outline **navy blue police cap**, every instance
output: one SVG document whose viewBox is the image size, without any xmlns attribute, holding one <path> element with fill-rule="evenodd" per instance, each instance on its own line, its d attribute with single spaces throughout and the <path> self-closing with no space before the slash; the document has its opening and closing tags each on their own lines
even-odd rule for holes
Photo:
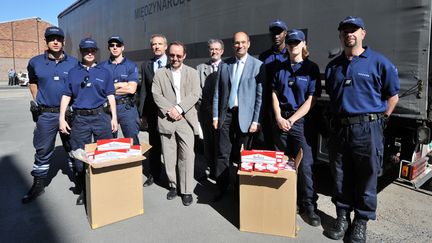
<svg viewBox="0 0 432 243">
<path fill-rule="evenodd" d="M 292 40 L 299 41 L 305 41 L 305 36 L 303 32 L 301 30 L 297 29 L 293 29 L 289 31 L 286 39 L 288 40 L 286 41 L 294 41 Z"/>
<path fill-rule="evenodd" d="M 339 23 L 338 29 L 339 31 L 343 29 L 344 26 L 350 25 L 354 25 L 360 28 L 365 29 L 365 25 L 363 21 L 360 17 L 352 16 L 347 16 L 346 18 Z"/>
<path fill-rule="evenodd" d="M 96 41 L 91 38 L 85 38 L 81 40 L 79 44 L 79 48 L 82 49 L 86 49 L 91 48 L 98 49 Z"/>
<path fill-rule="evenodd" d="M 115 42 L 119 43 L 120 44 L 124 44 L 124 41 L 122 37 L 118 35 L 114 35 L 112 36 L 108 39 L 108 43 Z"/>
<path fill-rule="evenodd" d="M 46 38 L 50 36 L 54 36 L 52 35 L 64 37 L 64 33 L 62 29 L 58 27 L 54 26 L 51 26 L 51 27 L 46 28 L 44 36 L 46 37 L 44 38 Z"/>
<path fill-rule="evenodd" d="M 269 30 L 270 30 L 274 28 L 279 28 L 286 31 L 288 30 L 288 26 L 287 25 L 284 21 L 277 19 L 275 19 L 275 20 L 271 22 L 269 26 Z"/>
</svg>

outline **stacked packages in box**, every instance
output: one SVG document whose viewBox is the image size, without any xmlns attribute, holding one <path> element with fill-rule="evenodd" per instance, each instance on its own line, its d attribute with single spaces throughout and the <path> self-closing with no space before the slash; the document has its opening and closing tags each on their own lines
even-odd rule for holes
<svg viewBox="0 0 432 243">
<path fill-rule="evenodd" d="M 284 156 L 284 152 L 280 151 L 260 150 L 241 150 L 241 161 L 240 170 L 245 171 L 253 171 L 271 173 L 276 173 L 280 170 L 295 170 L 294 161 L 288 160 L 286 156 Z"/>
<path fill-rule="evenodd" d="M 97 147 L 95 151 L 87 153 L 87 157 L 89 161 L 93 163 L 102 162 L 109 160 L 116 159 L 122 159 L 130 157 L 142 155 L 141 146 L 139 145 L 133 145 L 133 138 L 116 138 L 114 139 L 105 139 L 97 140 Z"/>
</svg>

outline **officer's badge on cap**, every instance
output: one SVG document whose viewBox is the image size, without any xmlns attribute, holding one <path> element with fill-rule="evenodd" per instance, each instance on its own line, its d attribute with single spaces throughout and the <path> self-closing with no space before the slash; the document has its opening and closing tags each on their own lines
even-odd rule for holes
<svg viewBox="0 0 432 243">
<path fill-rule="evenodd" d="M 297 29 L 293 29 L 289 31 L 287 37 L 287 41 L 305 41 L 305 36 L 303 32 L 301 30 Z"/>
<path fill-rule="evenodd" d="M 46 28 L 44 36 L 45 36 L 46 39 L 46 37 L 54 35 L 64 37 L 64 33 L 62 29 L 58 27 L 52 26 L 47 28 Z"/>
<path fill-rule="evenodd" d="M 79 48 L 81 49 L 85 49 L 90 48 L 98 49 L 96 41 L 91 38 L 85 38 L 81 40 L 79 44 Z"/>
<path fill-rule="evenodd" d="M 269 26 L 269 30 L 270 30 L 274 28 L 281 28 L 281 29 L 286 31 L 287 29 L 288 31 L 288 27 L 287 25 L 284 21 L 277 19 L 272 22 L 271 22 Z"/>
<path fill-rule="evenodd" d="M 123 38 L 121 36 L 115 35 L 116 36 L 112 36 L 108 39 L 108 43 L 115 42 L 119 43 L 120 44 L 124 44 Z"/>
<path fill-rule="evenodd" d="M 338 30 L 341 30 L 344 26 L 349 25 L 354 25 L 360 28 L 365 29 L 365 25 L 363 21 L 360 17 L 351 16 L 347 16 L 346 18 L 339 23 Z"/>
</svg>

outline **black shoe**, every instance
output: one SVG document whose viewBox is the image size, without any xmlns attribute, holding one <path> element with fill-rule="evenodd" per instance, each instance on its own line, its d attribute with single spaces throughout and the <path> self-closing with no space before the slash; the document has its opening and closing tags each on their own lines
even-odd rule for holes
<svg viewBox="0 0 432 243">
<path fill-rule="evenodd" d="M 308 224 L 312 226 L 317 227 L 321 225 L 321 220 L 319 216 L 314 212 L 316 211 L 310 210 L 306 210 L 302 217 L 304 221 Z"/>
<path fill-rule="evenodd" d="M 171 187 L 169 190 L 169 192 L 167 194 L 167 200 L 171 200 L 177 197 L 177 189 L 175 187 Z"/>
<path fill-rule="evenodd" d="M 367 225 L 367 221 L 354 219 L 350 236 L 349 241 L 349 242 L 354 243 L 362 243 L 366 242 L 366 235 Z"/>
<path fill-rule="evenodd" d="M 143 186 L 146 187 L 150 186 L 154 183 L 154 179 L 152 175 L 149 175 L 147 179 L 144 183 Z"/>
<path fill-rule="evenodd" d="M 34 181 L 32 186 L 28 193 L 22 198 L 22 203 L 25 204 L 31 202 L 39 196 L 45 192 L 44 189 L 45 185 L 44 184 L 44 178 L 40 177 L 34 177 Z"/>
<path fill-rule="evenodd" d="M 78 197 L 76 201 L 76 205 L 84 205 L 86 201 L 85 193 L 84 190 L 83 190 Z"/>
<path fill-rule="evenodd" d="M 182 197 L 182 202 L 184 206 L 188 206 L 192 204 L 193 200 L 193 198 L 191 194 L 184 194 Z"/>
<path fill-rule="evenodd" d="M 326 233 L 328 237 L 335 240 L 339 240 L 343 239 L 346 232 L 349 226 L 350 222 L 349 223 L 350 219 L 345 216 L 338 216 L 332 227 Z"/>
</svg>

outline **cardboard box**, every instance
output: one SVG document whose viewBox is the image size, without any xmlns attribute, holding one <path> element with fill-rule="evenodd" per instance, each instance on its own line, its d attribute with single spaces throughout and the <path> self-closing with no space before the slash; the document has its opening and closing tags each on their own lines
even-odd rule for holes
<svg viewBox="0 0 432 243">
<path fill-rule="evenodd" d="M 239 171 L 240 199 L 240 230 L 244 231 L 262 233 L 282 236 L 295 237 L 297 228 L 296 220 L 297 176 L 296 171 L 284 170 L 279 170 L 277 174 L 257 172 L 255 171 L 249 172 Z M 302 151 L 300 151 L 295 159 L 296 169 L 302 160 Z"/>
<path fill-rule="evenodd" d="M 93 229 L 138 215 L 143 214 L 144 210 L 142 167 L 142 162 L 145 158 L 142 154 L 121 159 L 114 159 L 96 163 L 89 160 L 86 172 L 86 202 L 88 218 L 92 229 Z M 97 144 L 87 144 L 85 147 L 86 152 L 89 153 L 96 151 Z M 141 148 L 143 153 L 147 151 L 152 146 L 142 143 Z"/>
</svg>

